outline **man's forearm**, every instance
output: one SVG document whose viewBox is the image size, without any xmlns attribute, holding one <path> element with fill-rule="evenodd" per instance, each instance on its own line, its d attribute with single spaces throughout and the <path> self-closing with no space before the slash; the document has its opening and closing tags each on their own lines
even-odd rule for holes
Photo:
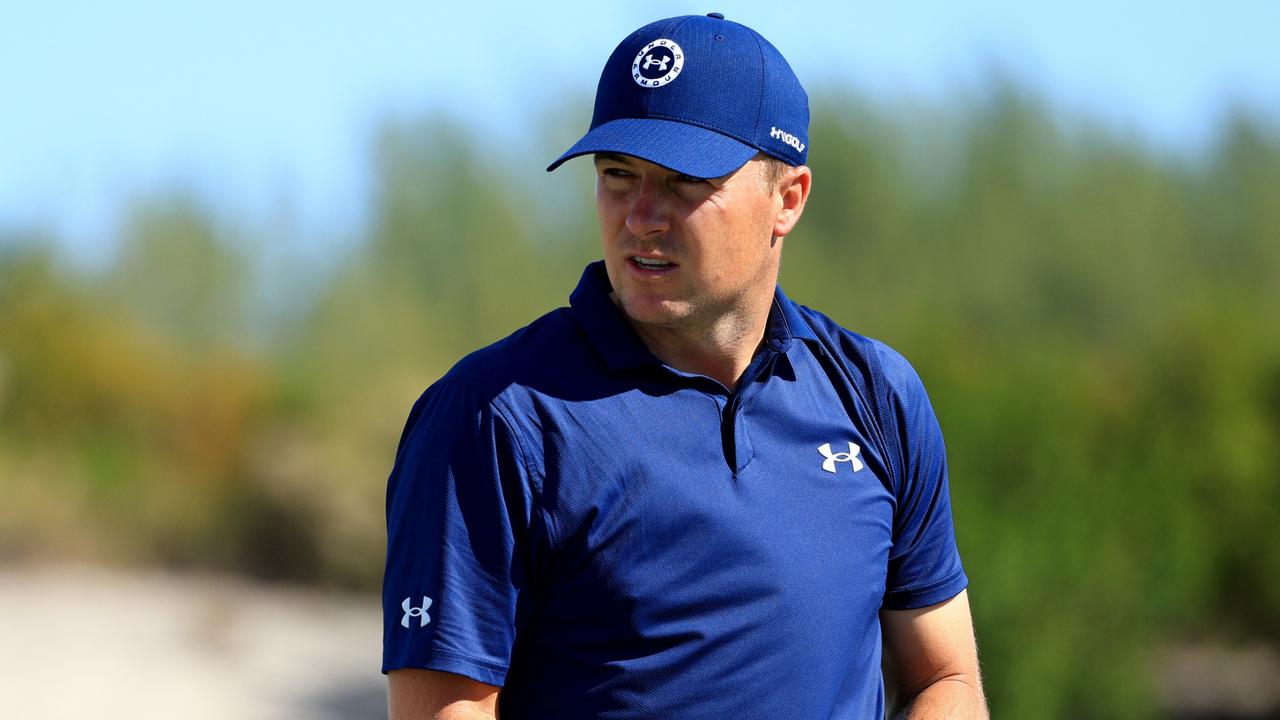
<svg viewBox="0 0 1280 720">
<path fill-rule="evenodd" d="M 984 696 L 977 682 L 963 678 L 944 678 L 933 683 L 908 701 L 906 705 L 893 716 L 893 720 L 988 720 L 989 716 Z"/>
<path fill-rule="evenodd" d="M 390 720 L 493 720 L 498 716 L 497 707 L 498 687 L 482 683 L 460 675 L 432 670 L 411 668 L 392 670 L 388 676 L 388 704 Z"/>
<path fill-rule="evenodd" d="M 460 706 L 456 705 L 445 709 L 436 715 L 435 720 L 495 720 L 496 715 L 477 706 Z"/>
<path fill-rule="evenodd" d="M 454 703 L 436 710 L 432 710 L 426 707 L 407 709 L 393 701 L 389 708 L 389 717 L 393 720 L 493 720 L 497 717 L 496 710 L 491 712 L 481 705 L 474 703 Z"/>
</svg>

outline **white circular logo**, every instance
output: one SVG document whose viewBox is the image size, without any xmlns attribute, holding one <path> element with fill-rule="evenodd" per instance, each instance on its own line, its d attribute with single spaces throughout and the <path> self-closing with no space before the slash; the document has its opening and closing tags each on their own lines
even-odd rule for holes
<svg viewBox="0 0 1280 720">
<path fill-rule="evenodd" d="M 674 81 L 682 70 L 684 59 L 683 51 L 677 43 L 668 39 L 658 39 L 647 44 L 637 53 L 632 66 L 632 78 L 639 85 L 646 88 L 657 88 Z"/>
</svg>

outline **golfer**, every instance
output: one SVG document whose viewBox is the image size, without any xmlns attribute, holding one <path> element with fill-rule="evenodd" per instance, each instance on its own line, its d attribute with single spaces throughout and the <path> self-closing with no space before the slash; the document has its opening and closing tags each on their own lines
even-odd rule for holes
<svg viewBox="0 0 1280 720">
<path fill-rule="evenodd" d="M 422 395 L 410 413 L 388 484 L 384 654 L 392 718 L 829 719 L 986 717 L 964 574 L 954 537 L 942 435 L 920 378 L 897 352 L 789 299 L 777 285 L 783 246 L 802 216 L 811 190 L 807 94 L 779 51 L 755 31 L 715 14 L 664 19 L 634 31 L 617 46 L 601 74 L 589 131 L 547 169 L 581 155 L 594 165 L 603 260 L 587 265 L 568 302 L 501 341 L 465 357 Z"/>
</svg>

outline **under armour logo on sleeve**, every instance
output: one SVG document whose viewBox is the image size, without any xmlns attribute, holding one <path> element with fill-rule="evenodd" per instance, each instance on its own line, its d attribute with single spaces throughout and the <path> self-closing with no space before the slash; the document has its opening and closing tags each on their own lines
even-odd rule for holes
<svg viewBox="0 0 1280 720">
<path fill-rule="evenodd" d="M 431 619 L 427 611 L 431 606 L 433 602 L 432 598 L 423 595 L 423 601 L 421 607 L 411 607 L 411 597 L 406 597 L 401 605 L 404 612 L 401 625 L 406 628 L 410 628 L 410 617 L 417 617 L 419 620 L 419 626 L 424 627 L 429 623 Z"/>
<path fill-rule="evenodd" d="M 860 447 L 851 441 L 848 443 L 849 453 L 833 453 L 830 443 L 826 443 L 818 447 L 818 451 L 826 458 L 822 464 L 822 468 L 826 471 L 833 474 L 837 472 L 836 467 L 836 462 L 849 462 L 852 466 L 854 472 L 859 472 L 865 467 L 859 457 Z"/>
</svg>

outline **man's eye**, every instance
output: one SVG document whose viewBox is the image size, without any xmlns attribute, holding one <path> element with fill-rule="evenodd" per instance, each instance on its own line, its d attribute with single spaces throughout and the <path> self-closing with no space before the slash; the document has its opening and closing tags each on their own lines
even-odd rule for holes
<svg viewBox="0 0 1280 720">
<path fill-rule="evenodd" d="M 688 175 L 681 174 L 676 177 L 676 181 L 682 183 L 695 184 L 699 184 L 707 182 L 706 179 L 695 177 Z"/>
<path fill-rule="evenodd" d="M 617 168 L 606 168 L 602 170 L 602 175 L 609 177 L 628 178 L 632 176 L 632 174 L 625 170 Z"/>
</svg>

